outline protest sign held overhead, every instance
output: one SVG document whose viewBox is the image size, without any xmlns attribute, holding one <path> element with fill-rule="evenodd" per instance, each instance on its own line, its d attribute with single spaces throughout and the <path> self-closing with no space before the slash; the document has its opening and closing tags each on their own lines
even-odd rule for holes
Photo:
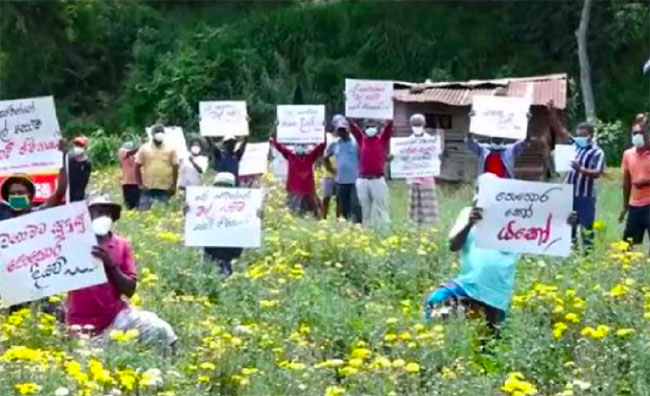
<svg viewBox="0 0 650 396">
<path fill-rule="evenodd" d="M 555 145 L 554 153 L 555 169 L 558 172 L 567 172 L 572 170 L 571 163 L 575 160 L 576 156 L 576 148 L 574 144 L 566 145 Z"/>
<path fill-rule="evenodd" d="M 184 159 L 189 155 L 184 134 L 182 128 L 178 126 L 165 127 L 164 144 L 169 147 L 175 150 L 179 159 Z M 151 127 L 147 127 L 146 131 L 150 141 L 152 140 L 151 131 Z"/>
<path fill-rule="evenodd" d="M 470 132 L 474 134 L 495 137 L 520 140 L 527 138 L 528 120 L 528 114 L 530 106 L 529 99 L 514 97 L 492 96 L 475 96 L 472 100 L 472 110 L 473 114 L 470 119 Z"/>
<path fill-rule="evenodd" d="M 277 105 L 277 118 L 278 122 L 277 129 L 277 136 L 278 142 L 285 144 L 317 144 L 324 141 L 324 135 L 325 107 L 322 105 Z"/>
<path fill-rule="evenodd" d="M 363 80 L 345 79 L 345 93 L 346 97 L 345 110 L 346 116 L 352 118 L 364 118 L 371 119 L 388 120 L 393 118 L 393 81 L 371 80 Z"/>
<path fill-rule="evenodd" d="M 59 149 L 60 132 L 55 110 L 53 96 L 24 99 L 0 101 L 0 174 L 34 171 L 45 169 L 59 169 L 62 164 L 62 155 Z"/>
<path fill-rule="evenodd" d="M 483 218 L 477 225 L 477 245 L 482 248 L 498 250 L 508 252 L 540 254 L 567 257 L 571 250 L 571 226 L 567 223 L 573 207 L 573 187 L 569 184 L 556 184 L 496 178 L 481 180 L 479 187 L 478 207 L 483 208 Z"/>
<path fill-rule="evenodd" d="M 263 174 L 267 171 L 268 165 L 268 158 L 270 145 L 267 141 L 262 143 L 251 143 L 247 144 L 246 149 L 240 162 L 239 169 L 239 175 L 243 176 L 248 175 L 256 175 Z"/>
<path fill-rule="evenodd" d="M 390 142 L 390 152 L 394 157 L 390 164 L 391 176 L 395 178 L 425 177 L 438 176 L 440 173 L 440 168 L 441 140 L 438 135 L 431 136 L 426 134 L 422 136 L 398 137 L 392 138 Z"/>
<path fill-rule="evenodd" d="M 258 215 L 262 202 L 262 190 L 254 189 L 208 187 L 188 187 L 186 200 L 189 210 L 186 216 L 185 225 L 185 246 L 214 247 L 259 247 L 261 243 L 261 220 Z"/>
<path fill-rule="evenodd" d="M 37 212 L 3 221 L 0 233 L 0 297 L 4 305 L 13 305 L 54 295 L 60 293 L 90 287 L 107 281 L 102 262 L 91 255 L 92 247 L 97 245 L 97 240 L 91 229 L 91 221 L 85 202 L 77 203 Z"/>
<path fill-rule="evenodd" d="M 249 126 L 248 121 L 247 106 L 245 101 L 207 101 L 199 103 L 200 125 L 200 131 L 202 136 L 223 136 L 229 134 L 240 136 L 245 136 L 249 135 Z"/>
</svg>

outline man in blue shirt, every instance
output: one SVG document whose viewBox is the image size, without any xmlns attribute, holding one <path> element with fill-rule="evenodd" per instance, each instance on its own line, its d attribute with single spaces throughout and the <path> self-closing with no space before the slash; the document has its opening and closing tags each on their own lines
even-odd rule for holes
<svg viewBox="0 0 650 396">
<path fill-rule="evenodd" d="M 355 140 L 351 139 L 348 122 L 344 117 L 336 118 L 334 127 L 339 138 L 337 141 L 331 144 L 326 153 L 324 163 L 329 172 L 335 173 L 337 205 L 340 209 L 341 215 L 347 219 L 359 223 L 361 222 L 361 209 L 358 198 L 356 188 L 356 182 L 359 176 L 359 147 Z M 332 156 L 336 157 L 337 167 L 335 171 L 330 160 Z"/>
</svg>

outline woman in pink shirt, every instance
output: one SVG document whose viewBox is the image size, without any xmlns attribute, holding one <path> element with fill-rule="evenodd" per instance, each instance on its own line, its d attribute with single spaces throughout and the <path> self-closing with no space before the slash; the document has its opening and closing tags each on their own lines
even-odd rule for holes
<svg viewBox="0 0 650 396">
<path fill-rule="evenodd" d="M 435 179 L 432 175 L 431 177 L 420 177 L 407 179 L 407 183 L 409 187 L 408 211 L 410 220 L 419 226 L 427 224 L 435 224 L 438 219 L 438 202 L 435 183 Z M 412 132 L 411 136 L 415 138 L 424 136 L 426 133 L 424 129 L 425 123 L 425 117 L 421 114 L 413 114 L 410 119 L 410 124 Z"/>
</svg>

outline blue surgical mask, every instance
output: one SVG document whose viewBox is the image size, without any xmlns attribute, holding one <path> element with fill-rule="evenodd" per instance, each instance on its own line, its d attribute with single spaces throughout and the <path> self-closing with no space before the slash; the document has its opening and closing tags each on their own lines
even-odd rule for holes
<svg viewBox="0 0 650 396">
<path fill-rule="evenodd" d="M 494 151 L 500 151 L 505 149 L 505 145 L 502 143 L 490 143 L 490 149 Z"/>
<path fill-rule="evenodd" d="M 632 143 L 635 147 L 639 148 L 643 147 L 645 143 L 643 134 L 637 133 L 635 133 L 632 137 Z"/>
<path fill-rule="evenodd" d="M 378 131 L 376 127 L 369 127 L 365 129 L 365 134 L 369 137 L 373 137 L 377 135 Z"/>
<path fill-rule="evenodd" d="M 589 137 L 579 136 L 573 138 L 574 143 L 579 147 L 582 148 L 588 147 L 590 144 L 590 143 Z"/>
<path fill-rule="evenodd" d="M 302 145 L 297 145 L 295 148 L 295 154 L 298 155 L 304 155 L 306 151 L 305 147 Z"/>
</svg>

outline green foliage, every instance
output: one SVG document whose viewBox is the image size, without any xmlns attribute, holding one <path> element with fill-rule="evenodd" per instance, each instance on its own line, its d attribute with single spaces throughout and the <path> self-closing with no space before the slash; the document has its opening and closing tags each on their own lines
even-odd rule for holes
<svg viewBox="0 0 650 396">
<path fill-rule="evenodd" d="M 610 166 L 616 166 L 620 164 L 621 158 L 621 153 L 630 146 L 631 133 L 629 128 L 624 127 L 621 121 L 617 121 L 609 123 L 597 121 L 596 126 L 596 138 L 599 146 L 605 148 L 606 163 Z"/>
</svg>

